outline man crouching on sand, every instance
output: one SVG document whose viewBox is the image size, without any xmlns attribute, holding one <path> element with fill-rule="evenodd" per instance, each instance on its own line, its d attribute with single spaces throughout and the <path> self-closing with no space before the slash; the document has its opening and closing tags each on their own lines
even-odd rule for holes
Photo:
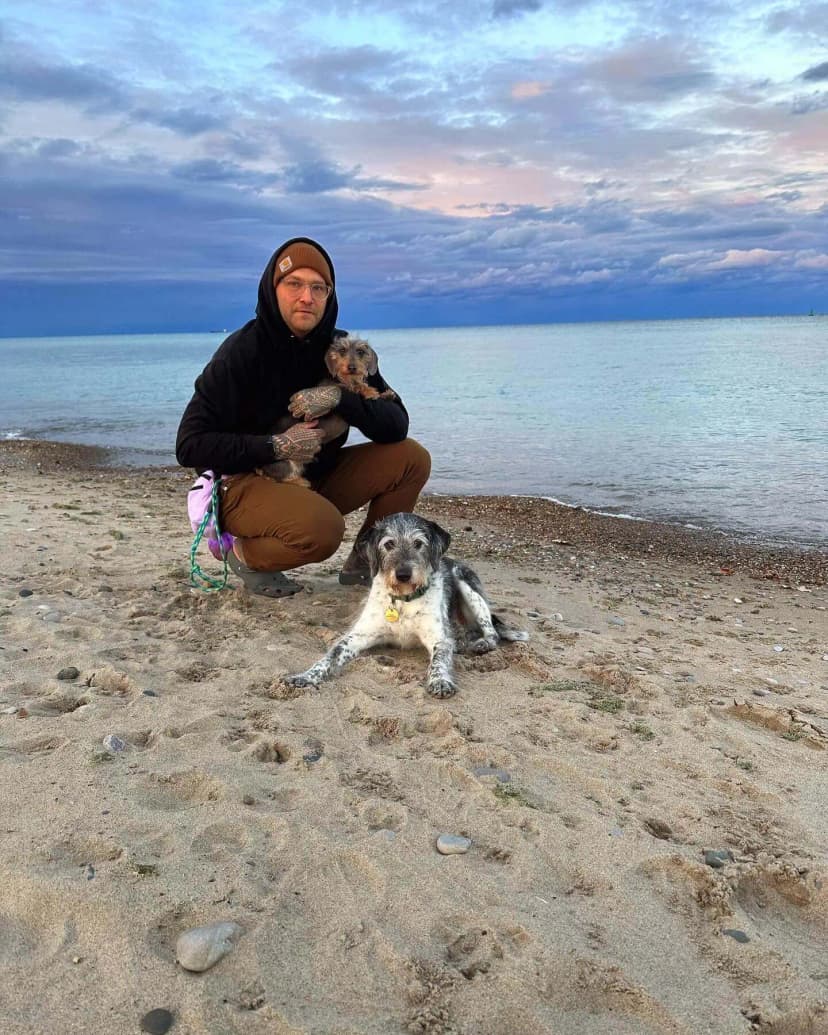
<svg viewBox="0 0 828 1035">
<path fill-rule="evenodd" d="M 290 239 L 274 252 L 260 280 L 255 318 L 226 338 L 195 382 L 195 390 L 177 430 L 176 455 L 180 465 L 221 475 L 221 528 L 236 538 L 228 562 L 250 591 L 275 598 L 297 592 L 302 586 L 282 573 L 329 557 L 340 547 L 345 531 L 344 515 L 369 504 L 361 532 L 389 514 L 412 511 L 430 472 L 430 455 L 419 443 L 407 437 L 409 416 L 398 395 L 370 400 L 337 385 L 319 385 L 328 376 L 323 357 L 333 337 L 347 333 L 335 327 L 338 310 L 333 263 L 324 248 L 307 237 Z M 331 413 L 358 429 L 370 442 L 345 448 L 349 429 L 327 442 L 317 419 Z M 302 461 L 310 487 L 276 480 L 267 476 L 268 465 L 280 460 Z M 369 582 L 367 565 L 351 551 L 338 578 L 343 585 Z M 291 411 L 305 418 L 280 433 L 274 433 Z M 389 388 L 378 370 L 368 382 L 382 393 Z"/>
</svg>

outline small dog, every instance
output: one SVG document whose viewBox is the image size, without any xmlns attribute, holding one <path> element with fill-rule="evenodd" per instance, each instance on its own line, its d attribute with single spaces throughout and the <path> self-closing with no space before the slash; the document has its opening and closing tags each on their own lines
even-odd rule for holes
<svg viewBox="0 0 828 1035">
<path fill-rule="evenodd" d="M 431 654 L 425 689 L 431 694 L 442 699 L 456 693 L 452 664 L 458 641 L 455 634 L 465 630 L 466 650 L 479 654 L 494 650 L 500 641 L 527 641 L 528 633 L 510 628 L 489 608 L 480 579 L 471 568 L 444 555 L 450 543 L 449 533 L 433 522 L 409 513 L 400 513 L 382 519 L 359 540 L 358 547 L 367 556 L 372 580 L 368 598 L 354 626 L 331 647 L 325 656 L 304 672 L 283 677 L 292 686 L 314 686 L 338 674 L 344 666 L 367 649 L 384 642 L 407 648 L 421 643 Z"/>
<path fill-rule="evenodd" d="M 350 335 L 335 338 L 326 351 L 324 360 L 331 377 L 320 382 L 320 385 L 338 385 L 367 399 L 396 398 L 396 393 L 391 389 L 381 392 L 367 383 L 367 377 L 377 372 L 378 362 L 376 353 L 366 340 Z M 310 483 L 304 477 L 305 464 L 294 460 L 279 460 L 256 471 L 276 481 L 310 487 Z M 323 444 L 329 442 L 343 434 L 349 425 L 336 414 L 327 414 L 318 419 L 318 425 L 325 433 Z M 278 421 L 273 433 L 277 435 L 298 422 L 298 418 L 287 414 Z"/>
</svg>

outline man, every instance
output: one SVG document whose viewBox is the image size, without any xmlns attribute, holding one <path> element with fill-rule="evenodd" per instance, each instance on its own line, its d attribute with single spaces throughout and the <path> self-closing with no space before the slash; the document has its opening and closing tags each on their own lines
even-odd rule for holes
<svg viewBox="0 0 828 1035">
<path fill-rule="evenodd" d="M 318 384 L 328 376 L 323 357 L 333 337 L 346 333 L 335 327 L 338 310 L 333 263 L 322 247 L 310 238 L 290 238 L 272 255 L 259 284 L 256 317 L 224 341 L 195 382 L 195 392 L 183 415 L 177 435 L 176 456 L 180 465 L 221 474 L 221 526 L 237 539 L 227 561 L 250 591 L 273 597 L 289 595 L 302 587 L 282 572 L 330 557 L 340 546 L 346 529 L 343 516 L 368 503 L 363 530 L 390 513 L 412 511 L 430 472 L 430 456 L 422 446 L 408 437 L 408 413 L 399 398 L 366 399 L 343 387 Z M 370 441 L 343 449 L 349 430 L 327 443 L 316 419 L 330 412 L 356 428 Z M 278 459 L 306 462 L 305 475 L 312 487 L 276 481 L 262 473 Z M 368 581 L 368 570 L 352 549 L 338 577 L 344 585 Z M 274 435 L 279 420 L 289 414 L 289 406 L 305 419 Z M 378 371 L 368 379 L 382 393 L 389 388 Z"/>
</svg>

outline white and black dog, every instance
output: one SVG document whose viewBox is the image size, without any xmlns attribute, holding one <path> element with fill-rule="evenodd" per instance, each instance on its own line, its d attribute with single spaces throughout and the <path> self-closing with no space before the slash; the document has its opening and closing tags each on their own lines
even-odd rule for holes
<svg viewBox="0 0 828 1035">
<path fill-rule="evenodd" d="M 458 646 L 472 653 L 484 653 L 495 649 L 500 641 L 528 641 L 528 633 L 510 628 L 489 608 L 480 579 L 469 567 L 444 555 L 450 543 L 450 534 L 435 523 L 410 513 L 398 513 L 382 519 L 360 539 L 358 546 L 368 561 L 372 582 L 364 607 L 352 628 L 333 644 L 326 655 L 304 672 L 283 677 L 286 683 L 296 686 L 314 686 L 337 675 L 345 665 L 369 648 L 384 643 L 405 648 L 421 644 L 431 653 L 426 688 L 431 695 L 447 698 L 456 692 L 453 674 L 453 657 Z"/>
</svg>

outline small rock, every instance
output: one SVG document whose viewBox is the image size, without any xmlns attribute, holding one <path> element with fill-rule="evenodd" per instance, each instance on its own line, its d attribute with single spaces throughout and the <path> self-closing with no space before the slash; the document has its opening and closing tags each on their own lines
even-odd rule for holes
<svg viewBox="0 0 828 1035">
<path fill-rule="evenodd" d="M 16 711 L 16 717 L 20 719 L 24 719 L 28 717 L 30 713 L 25 707 L 19 707 Z"/>
<path fill-rule="evenodd" d="M 127 743 L 121 738 L 114 734 L 108 734 L 103 739 L 104 748 L 108 751 L 113 753 L 117 753 L 125 751 L 127 747 Z"/>
<path fill-rule="evenodd" d="M 779 652 L 784 652 L 784 646 L 777 644 L 773 647 L 774 652 L 780 653 Z"/>
<path fill-rule="evenodd" d="M 182 933 L 176 942 L 176 957 L 178 962 L 184 969 L 195 972 L 203 972 L 213 966 L 231 950 L 242 931 L 241 926 L 233 922 L 220 922 L 209 925 L 191 929 Z"/>
<path fill-rule="evenodd" d="M 304 745 L 306 749 L 302 757 L 304 762 L 308 764 L 312 764 L 320 760 L 324 751 L 324 746 L 322 742 L 315 738 L 308 738 Z"/>
<path fill-rule="evenodd" d="M 60 670 L 57 674 L 56 678 L 61 681 L 71 681 L 77 679 L 80 674 L 79 670 L 73 666 L 69 666 Z"/>
<path fill-rule="evenodd" d="M 443 855 L 465 854 L 470 848 L 472 843 L 470 839 L 461 836 L 448 834 L 442 834 L 437 838 L 436 847 L 438 852 Z"/>
<path fill-rule="evenodd" d="M 157 692 L 151 689 L 146 689 L 141 692 L 145 696 L 152 697 L 156 697 L 158 696 Z"/>
<path fill-rule="evenodd" d="M 48 611 L 43 617 L 44 622 L 46 622 L 54 624 L 58 623 L 63 619 L 60 613 L 56 611 Z"/>
<path fill-rule="evenodd" d="M 19 589 L 18 597 L 25 598 L 33 596 L 33 591 L 27 588 Z"/>
<path fill-rule="evenodd" d="M 506 783 L 511 781 L 511 774 L 505 770 L 490 766 L 480 766 L 473 769 L 474 776 L 495 776 L 499 782 Z"/>
<path fill-rule="evenodd" d="M 668 840 L 673 836 L 672 828 L 665 822 L 656 818 L 649 818 L 644 820 L 644 826 L 653 836 L 659 839 Z"/>
<path fill-rule="evenodd" d="M 525 615 L 531 619 L 536 620 L 542 617 L 541 613 L 536 610 L 527 610 Z"/>
<path fill-rule="evenodd" d="M 90 864 L 86 864 L 84 872 L 87 880 L 89 881 L 94 879 L 96 874 L 94 866 Z"/>
<path fill-rule="evenodd" d="M 172 1026 L 174 1018 L 171 1012 L 162 1008 L 158 1008 L 150 1011 L 141 1018 L 140 1025 L 142 1031 L 155 1035 L 164 1035 Z"/>
<path fill-rule="evenodd" d="M 72 963 L 76 965 L 81 963 L 83 958 L 80 956 L 75 956 L 73 957 L 72 958 Z"/>
<path fill-rule="evenodd" d="M 609 833 L 611 837 L 619 837 L 623 836 L 623 830 L 619 827 L 615 827 L 611 829 Z"/>
<path fill-rule="evenodd" d="M 624 619 L 618 616 L 610 615 L 607 619 L 608 624 L 616 626 L 624 627 L 626 623 Z"/>
<path fill-rule="evenodd" d="M 707 850 L 704 854 L 704 863 L 713 868 L 720 868 L 725 867 L 726 863 L 734 861 L 734 856 L 730 850 Z"/>
<path fill-rule="evenodd" d="M 765 688 L 754 688 L 753 694 L 760 697 L 769 696 L 771 691 Z"/>
<path fill-rule="evenodd" d="M 732 938 L 739 943 L 746 943 L 750 941 L 749 937 L 745 932 L 738 929 L 723 929 L 721 933 Z"/>
</svg>

